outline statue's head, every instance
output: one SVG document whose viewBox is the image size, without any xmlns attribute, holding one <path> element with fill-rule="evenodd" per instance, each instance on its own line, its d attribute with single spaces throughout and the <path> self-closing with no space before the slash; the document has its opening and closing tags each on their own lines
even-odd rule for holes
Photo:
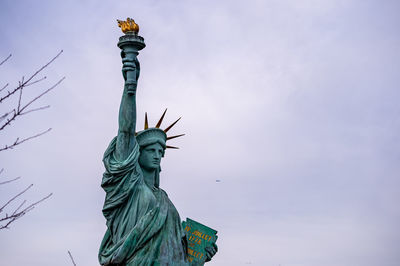
<svg viewBox="0 0 400 266">
<path fill-rule="evenodd" d="M 136 140 L 140 147 L 140 153 L 139 162 L 142 167 L 149 170 L 155 169 L 159 169 L 160 162 L 164 154 L 166 148 L 173 148 L 177 149 L 177 147 L 169 146 L 166 145 L 167 140 L 185 135 L 183 134 L 175 136 L 167 137 L 167 132 L 178 122 L 180 118 L 173 123 L 164 130 L 160 128 L 162 122 L 164 117 L 167 110 L 166 109 L 158 122 L 154 128 L 149 128 L 148 125 L 147 112 L 145 115 L 145 125 L 144 130 L 136 133 Z"/>
<path fill-rule="evenodd" d="M 158 170 L 160 169 L 160 164 L 162 156 L 163 158 L 164 153 L 164 149 L 162 145 L 160 143 L 156 142 L 156 143 L 148 145 L 140 149 L 139 163 L 141 167 L 149 171 Z"/>
<path fill-rule="evenodd" d="M 167 137 L 167 133 L 180 119 L 180 118 L 173 123 L 165 129 L 160 129 L 161 124 L 167 110 L 166 109 L 158 122 L 154 128 L 149 128 L 148 124 L 147 113 L 145 115 L 145 123 L 144 130 L 136 133 L 136 140 L 140 148 L 139 163 L 142 170 L 153 172 L 154 170 L 154 185 L 157 189 L 159 186 L 159 174 L 161 170 L 160 165 L 161 159 L 164 155 L 165 149 L 168 148 L 172 148 L 177 149 L 177 147 L 169 146 L 166 145 L 167 140 L 182 136 L 185 134 Z"/>
<path fill-rule="evenodd" d="M 157 128 L 149 128 L 140 132 L 136 136 L 136 140 L 140 147 L 139 165 L 147 170 L 156 170 L 160 168 L 161 159 L 164 155 L 164 153 L 166 146 L 166 141 L 167 137 L 165 132 L 161 129 Z"/>
</svg>

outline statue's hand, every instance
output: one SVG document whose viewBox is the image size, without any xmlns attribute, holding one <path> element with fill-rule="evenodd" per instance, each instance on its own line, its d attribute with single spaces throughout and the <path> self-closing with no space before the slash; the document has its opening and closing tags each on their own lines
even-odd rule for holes
<svg viewBox="0 0 400 266">
<path fill-rule="evenodd" d="M 132 58 L 126 57 L 122 59 L 123 64 L 122 71 L 125 82 L 125 89 L 127 90 L 128 94 L 135 94 L 137 86 L 137 80 L 139 76 L 140 67 L 137 58 L 136 60 L 132 60 Z"/>
<path fill-rule="evenodd" d="M 206 262 L 211 261 L 212 257 L 217 253 L 218 249 L 217 245 L 214 242 L 213 245 L 209 247 L 207 247 L 205 248 L 206 252 Z"/>
<path fill-rule="evenodd" d="M 134 71 L 136 70 L 136 65 L 134 60 L 126 57 L 122 59 L 123 64 L 122 71 L 125 82 L 127 79 L 127 72 Z"/>
</svg>

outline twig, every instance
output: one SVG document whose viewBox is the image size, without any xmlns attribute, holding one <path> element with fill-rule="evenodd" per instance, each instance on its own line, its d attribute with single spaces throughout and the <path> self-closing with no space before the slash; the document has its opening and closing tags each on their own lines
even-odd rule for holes
<svg viewBox="0 0 400 266">
<path fill-rule="evenodd" d="M 12 55 L 13 54 L 9 54 L 8 57 L 3 60 L 0 64 L 0 66 L 8 60 Z"/>
<path fill-rule="evenodd" d="M 34 84 L 44 80 L 48 77 L 44 76 L 43 78 L 30 82 L 32 83 L 28 83 L 24 86 L 27 87 Z"/>
<path fill-rule="evenodd" d="M 22 88 L 22 86 L 20 83 L 19 86 L 10 92 L 11 91 L 8 91 L 7 95 L 4 96 L 0 98 L 0 103 L 3 102 L 3 101 L 11 96 Z M 6 86 L 3 88 L 4 89 Z"/>
<path fill-rule="evenodd" d="M 34 77 L 49 65 L 55 60 L 62 54 L 63 50 L 61 50 L 56 56 L 51 59 L 48 63 L 43 66 L 32 75 L 25 83 L 26 84 L 28 84 L 33 78 Z"/>
<path fill-rule="evenodd" d="M 31 204 L 23 210 L 26 212 L 31 210 L 38 204 L 42 202 L 47 199 L 53 195 L 53 193 L 51 193 L 41 199 Z"/>
<path fill-rule="evenodd" d="M 68 254 L 74 266 L 76 266 L 76 264 L 70 251 L 68 249 Z"/>
<path fill-rule="evenodd" d="M 1 185 L 5 184 L 10 183 L 19 179 L 20 179 L 20 177 L 16 177 L 16 178 L 0 182 L 0 186 Z M 3 173 L 4 169 L 3 167 L 0 171 L 0 175 Z"/>
<path fill-rule="evenodd" d="M 17 180 L 21 178 L 20 176 L 13 179 L 9 180 L 8 180 L 1 182 L 0 181 L 0 185 L 1 185 L 5 184 L 10 183 Z"/>
<path fill-rule="evenodd" d="M 24 139 L 20 140 L 19 139 L 18 137 L 13 144 L 9 145 L 5 145 L 5 147 L 4 148 L 0 148 L 0 152 L 1 151 L 9 149 L 13 149 L 16 146 L 31 139 L 38 137 L 50 131 L 52 129 L 51 128 L 47 129 L 47 130 L 40 133 Z"/>
<path fill-rule="evenodd" d="M 21 111 L 20 110 L 22 95 L 24 86 L 21 85 L 22 83 L 23 85 L 24 75 L 22 78 L 22 81 L 20 82 L 20 86 L 21 88 L 19 92 L 20 92 L 18 102 L 17 112 Z"/>
<path fill-rule="evenodd" d="M 4 90 L 9 84 L 8 82 L 7 84 L 2 87 L 2 89 L 0 89 L 0 92 Z"/>
<path fill-rule="evenodd" d="M 20 208 L 26 203 L 26 200 L 24 200 L 17 208 L 17 210 L 16 208 L 12 215 L 15 215 Z"/>
<path fill-rule="evenodd" d="M 44 106 L 37 108 L 32 109 L 25 112 L 21 112 L 20 115 L 24 115 L 29 113 L 32 112 L 46 109 L 50 107 L 50 105 L 45 105 L 47 106 Z"/>
<path fill-rule="evenodd" d="M 25 189 L 24 190 L 13 197 L 5 204 L 0 208 L 0 214 L 4 209 L 5 207 L 17 198 L 23 194 L 33 186 L 33 184 L 30 185 Z M 1 219 L 0 219 L 1 222 L 3 220 Z"/>
</svg>

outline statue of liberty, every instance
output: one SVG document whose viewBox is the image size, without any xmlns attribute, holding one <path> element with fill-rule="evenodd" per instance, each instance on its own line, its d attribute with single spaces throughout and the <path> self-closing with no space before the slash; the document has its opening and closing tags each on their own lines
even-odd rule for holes
<svg viewBox="0 0 400 266">
<path fill-rule="evenodd" d="M 131 18 L 126 21 L 119 21 L 119 25 L 125 34 L 121 36 L 118 45 L 121 49 L 121 55 L 123 64 L 122 71 L 125 83 L 119 111 L 119 123 L 118 134 L 110 143 L 104 154 L 103 160 L 105 168 L 101 186 L 106 191 L 103 213 L 106 219 L 107 230 L 101 244 L 98 257 L 101 265 L 125 266 L 142 265 L 194 265 L 188 262 L 187 247 L 187 241 L 178 212 L 164 190 L 159 187 L 160 169 L 160 162 L 165 153 L 165 149 L 171 147 L 166 145 L 167 140 L 183 135 L 167 137 L 167 132 L 179 119 L 170 126 L 163 130 L 160 127 L 164 117 L 165 111 L 154 128 L 148 126 L 147 113 L 145 119 L 144 131 L 136 132 L 136 94 L 137 82 L 140 72 L 140 66 L 137 56 L 139 51 L 145 47 L 144 39 L 137 35 L 139 27 Z M 207 260 L 211 260 L 217 251 L 216 245 L 206 251 Z"/>
</svg>

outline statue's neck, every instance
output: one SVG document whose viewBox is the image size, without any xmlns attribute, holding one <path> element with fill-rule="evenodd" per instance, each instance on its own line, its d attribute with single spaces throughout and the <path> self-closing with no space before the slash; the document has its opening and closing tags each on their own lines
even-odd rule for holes
<svg viewBox="0 0 400 266">
<path fill-rule="evenodd" d="M 142 171 L 144 176 L 144 180 L 147 186 L 152 189 L 153 188 L 155 187 L 155 178 L 156 170 L 148 170 L 144 168 L 142 168 Z"/>
</svg>

